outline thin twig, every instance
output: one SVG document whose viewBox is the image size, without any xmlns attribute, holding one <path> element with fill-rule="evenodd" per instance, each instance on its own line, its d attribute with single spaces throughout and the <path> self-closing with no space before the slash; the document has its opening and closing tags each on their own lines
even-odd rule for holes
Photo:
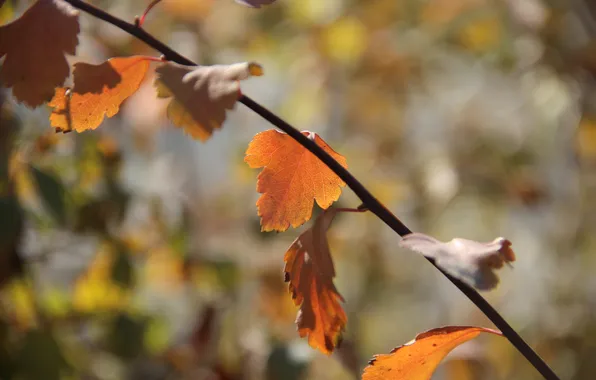
<svg viewBox="0 0 596 380">
<path fill-rule="evenodd" d="M 368 209 L 362 208 L 336 208 L 334 209 L 338 212 L 346 212 L 357 213 L 361 213 L 369 211 Z"/>
<path fill-rule="evenodd" d="M 239 101 L 269 122 L 289 135 L 317 157 L 346 183 L 362 201 L 364 206 L 402 237 L 413 232 L 408 228 L 380 202 L 348 171 L 313 141 L 279 117 L 246 95 L 241 95 Z M 540 357 L 488 302 L 474 289 L 444 271 L 436 265 L 434 260 L 426 258 L 482 311 L 517 349 L 542 375 L 546 380 L 560 380 L 552 370 Z M 181 55 L 142 29 L 113 16 L 80 0 L 64 0 L 75 7 L 116 26 L 141 40 L 163 54 L 166 59 L 185 65 L 196 65 L 195 63 Z"/>
</svg>

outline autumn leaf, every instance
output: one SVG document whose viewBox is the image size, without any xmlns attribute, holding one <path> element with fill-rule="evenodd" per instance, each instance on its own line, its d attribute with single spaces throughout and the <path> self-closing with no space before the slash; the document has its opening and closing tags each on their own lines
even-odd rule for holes
<svg viewBox="0 0 596 380">
<path fill-rule="evenodd" d="M 457 346 L 476 337 L 483 332 L 502 336 L 501 332 L 485 328 L 466 326 L 448 326 L 430 330 L 417 335 L 415 339 L 399 347 L 394 348 L 390 354 L 375 355 L 364 370 L 362 380 L 395 380 L 399 379 L 418 380 L 428 380 L 444 357 Z"/>
<path fill-rule="evenodd" d="M 487 244 L 460 238 L 456 238 L 447 243 L 441 242 L 430 236 L 420 233 L 414 233 L 405 236 L 400 242 L 400 246 L 420 253 L 435 260 L 437 265 L 453 276 L 480 290 L 489 290 L 494 288 L 500 280 L 493 270 L 502 268 L 504 264 L 515 261 L 515 256 L 509 240 L 500 237 Z"/>
<path fill-rule="evenodd" d="M 0 83 L 6 87 L 12 87 L 14 96 L 20 101 L 31 107 L 36 107 L 51 99 L 55 87 L 62 85 L 69 74 L 69 66 L 65 57 L 65 53 L 74 55 L 78 41 L 79 26 L 78 19 L 78 11 L 62 0 L 39 0 L 13 23 L 0 27 L 0 58 L 6 54 L 6 58 L 0 69 Z"/>
<path fill-rule="evenodd" d="M 257 63 L 241 63 L 230 65 L 223 65 L 190 67 L 170 62 L 161 65 L 156 69 L 157 77 L 155 84 L 159 98 L 172 98 L 167 110 L 168 119 L 175 125 L 182 128 L 194 138 L 205 141 L 210 137 L 215 129 L 219 129 L 225 120 L 226 111 L 233 108 L 241 93 L 239 81 L 254 76 L 262 76 L 262 69 Z"/>
<path fill-rule="evenodd" d="M 275 130 L 269 130 L 256 134 L 246 151 L 245 162 L 252 168 L 264 167 L 263 171 L 259 174 L 257 184 L 257 191 L 263 194 L 257 202 L 258 214 L 261 218 L 262 231 L 285 231 L 291 226 L 298 227 L 311 218 L 314 199 L 322 209 L 326 209 L 341 196 L 341 187 L 346 185 L 338 176 L 314 155 L 286 134 Z M 336 152 L 323 140 L 315 133 L 306 131 L 302 133 L 314 141 L 344 167 L 347 167 L 345 158 Z"/>
<path fill-rule="evenodd" d="M 95 65 L 80 62 L 75 64 L 73 73 L 74 79 L 74 85 L 72 89 L 62 88 L 57 88 L 53 99 L 47 104 L 54 108 L 50 117 L 51 125 L 58 131 L 66 132 L 73 130 L 80 132 L 98 127 L 102 122 L 105 116 L 111 117 L 118 113 L 121 103 L 136 92 L 142 82 L 149 67 L 150 58 L 142 56 L 134 56 L 122 58 L 112 58 L 101 64 Z"/>
<path fill-rule="evenodd" d="M 308 337 L 308 341 L 311 346 L 326 354 L 330 354 L 336 347 L 347 322 L 347 317 L 339 301 L 343 301 L 333 282 L 335 271 L 326 236 L 326 232 L 337 212 L 337 209 L 329 209 L 319 216 L 312 227 L 301 234 L 293 243 L 285 254 L 285 279 L 289 284 L 288 288 L 296 305 L 300 307 L 296 321 L 300 337 Z"/>
<path fill-rule="evenodd" d="M 253 8 L 259 8 L 263 5 L 268 5 L 273 3 L 277 0 L 237 0 L 235 1 L 239 3 Z"/>
</svg>

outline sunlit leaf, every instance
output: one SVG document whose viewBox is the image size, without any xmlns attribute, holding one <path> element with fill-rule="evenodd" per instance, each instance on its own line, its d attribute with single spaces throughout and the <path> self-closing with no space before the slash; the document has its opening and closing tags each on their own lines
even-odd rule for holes
<svg viewBox="0 0 596 380">
<path fill-rule="evenodd" d="M 230 65 L 223 65 L 191 67 L 169 62 L 163 64 L 156 69 L 157 78 L 155 83 L 159 98 L 172 98 L 167 110 L 169 120 L 175 125 L 182 128 L 194 138 L 204 141 L 210 137 L 214 130 L 221 127 L 226 117 L 226 111 L 233 108 L 241 93 L 239 81 L 254 76 L 262 75 L 262 68 L 254 63 L 241 63 Z"/>
<path fill-rule="evenodd" d="M 98 127 L 102 122 L 105 116 L 112 117 L 118 113 L 121 103 L 136 92 L 142 82 L 149 67 L 150 59 L 141 55 L 122 58 L 113 58 L 99 65 L 94 65 L 80 62 L 75 64 L 73 73 L 74 85 L 73 89 L 57 88 L 54 96 L 48 104 L 53 108 L 50 118 L 51 125 L 59 131 L 65 132 L 73 130 L 80 132 Z"/>
<path fill-rule="evenodd" d="M 261 218 L 262 231 L 268 231 L 275 230 L 286 231 L 290 225 L 297 228 L 312 217 L 313 199 L 322 209 L 327 209 L 341 195 L 341 187 L 346 185 L 338 176 L 314 155 L 286 134 L 273 130 L 268 130 L 257 134 L 250 143 L 244 160 L 252 168 L 265 167 L 258 176 L 257 191 L 263 194 L 257 202 L 258 214 Z M 315 142 L 343 166 L 347 167 L 345 158 L 336 152 L 322 139 L 314 132 L 302 132 Z"/>
<path fill-rule="evenodd" d="M 6 58 L 0 69 L 0 82 L 3 86 L 12 87 L 14 96 L 20 101 L 31 107 L 36 107 L 51 99 L 54 92 L 54 88 L 63 84 L 69 73 L 69 67 L 64 54 L 75 54 L 79 34 L 78 12 L 66 2 L 62 0 L 39 0 L 13 23 L 0 27 L 0 58 L 6 54 Z"/>
<path fill-rule="evenodd" d="M 334 208 L 326 211 L 317 218 L 313 226 L 301 234 L 293 243 L 284 256 L 285 266 L 284 270 L 289 290 L 296 305 L 300 307 L 296 321 L 301 338 L 308 336 L 309 345 L 329 355 L 336 347 L 347 322 L 347 317 L 339 301 L 343 301 L 333 282 L 335 271 L 326 236 L 327 231 L 337 211 Z"/>
<path fill-rule="evenodd" d="M 441 242 L 430 236 L 420 233 L 413 233 L 405 236 L 400 242 L 401 246 L 420 253 L 436 260 L 437 265 L 453 276 L 481 290 L 492 290 L 500 280 L 493 270 L 502 268 L 504 264 L 515 261 L 515 255 L 511 247 L 510 241 L 500 237 L 487 244 L 460 238 L 456 238 L 447 243 Z"/>
<path fill-rule="evenodd" d="M 392 350 L 390 354 L 375 355 L 364 370 L 362 380 L 429 380 L 439 364 L 448 353 L 459 345 L 476 337 L 483 332 L 501 336 L 500 332 L 485 328 L 465 326 L 448 326 L 430 330 L 420 334 L 413 340 Z"/>
</svg>

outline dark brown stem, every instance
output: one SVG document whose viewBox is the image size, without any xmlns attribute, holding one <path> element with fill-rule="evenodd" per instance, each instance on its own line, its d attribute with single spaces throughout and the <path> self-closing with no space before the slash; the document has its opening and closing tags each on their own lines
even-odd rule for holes
<svg viewBox="0 0 596 380">
<path fill-rule="evenodd" d="M 346 183 L 360 199 L 365 207 L 402 237 L 413 232 L 380 202 L 348 171 L 313 141 L 275 114 L 245 95 L 241 95 L 239 101 L 269 122 L 289 135 L 317 157 Z M 437 266 L 434 260 L 426 258 L 482 311 L 517 349 L 542 375 L 546 380 L 559 380 L 557 376 L 552 370 L 542 359 L 486 300 L 474 289 L 456 278 L 450 275 Z M 178 53 L 140 28 L 126 22 L 80 0 L 64 0 L 75 7 L 116 26 L 141 40 L 163 54 L 167 60 L 173 61 L 185 65 L 197 65 Z"/>
<path fill-rule="evenodd" d="M 163 0 L 153 0 L 147 7 L 143 13 L 141 17 L 134 21 L 136 25 L 139 29 L 140 28 L 142 27 L 148 14 L 154 6 L 155 6 L 160 2 Z"/>
</svg>

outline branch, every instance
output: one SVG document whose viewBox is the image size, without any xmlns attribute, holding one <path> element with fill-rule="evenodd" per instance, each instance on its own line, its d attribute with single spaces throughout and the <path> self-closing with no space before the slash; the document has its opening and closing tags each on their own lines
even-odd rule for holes
<svg viewBox="0 0 596 380">
<path fill-rule="evenodd" d="M 387 225 L 402 237 L 413 232 L 404 224 L 379 201 L 348 171 L 313 141 L 278 116 L 247 96 L 242 94 L 239 101 L 269 122 L 286 133 L 317 157 L 347 184 L 350 189 L 359 197 L 365 208 L 372 212 Z M 444 275 L 482 311 L 517 349 L 542 375 L 546 380 L 559 380 L 556 374 L 506 321 L 476 290 L 454 277 L 450 275 L 437 266 L 434 259 L 426 259 L 437 268 Z M 131 34 L 163 54 L 166 59 L 185 65 L 197 65 L 148 33 L 133 24 L 128 23 L 80 0 L 64 0 L 73 6 L 113 25 Z"/>
</svg>

